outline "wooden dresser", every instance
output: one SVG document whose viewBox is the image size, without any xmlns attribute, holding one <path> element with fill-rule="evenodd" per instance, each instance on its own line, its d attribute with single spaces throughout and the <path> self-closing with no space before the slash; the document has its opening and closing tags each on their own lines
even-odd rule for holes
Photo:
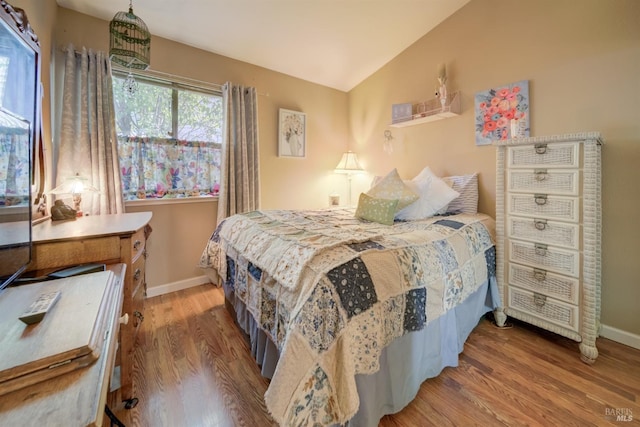
<svg viewBox="0 0 640 427">
<path fill-rule="evenodd" d="M 116 362 L 120 369 L 121 398 L 131 407 L 138 401 L 133 397 L 132 382 L 133 350 L 137 334 L 144 317 L 144 298 L 146 291 L 145 271 L 146 249 L 146 240 L 151 230 L 148 224 L 153 214 L 149 212 L 108 215 L 86 216 L 73 221 L 56 222 L 48 220 L 33 227 L 33 255 L 28 270 L 42 275 L 61 268 L 90 263 L 100 263 L 109 264 L 122 263 L 126 265 L 124 281 L 122 315 L 129 321 L 120 327 L 120 343 L 119 352 Z"/>
<path fill-rule="evenodd" d="M 0 384 L 0 426 L 101 426 L 104 421 L 105 406 L 116 355 L 118 333 L 125 268 L 123 264 L 115 264 L 107 271 L 25 285 L 7 289 L 0 295 L 0 330 L 2 334 L 0 352 L 3 380 Z M 61 297 L 38 324 L 25 325 L 17 317 L 39 294 L 52 291 L 61 291 Z"/>
<path fill-rule="evenodd" d="M 497 234 L 497 275 L 503 308 L 495 313 L 498 326 L 503 326 L 507 315 L 530 323 L 579 342 L 582 361 L 593 364 L 598 355 L 596 341 L 600 327 L 601 271 L 601 149 L 602 141 L 598 132 L 554 136 L 525 138 L 496 142 L 497 150 L 496 230 Z"/>
</svg>

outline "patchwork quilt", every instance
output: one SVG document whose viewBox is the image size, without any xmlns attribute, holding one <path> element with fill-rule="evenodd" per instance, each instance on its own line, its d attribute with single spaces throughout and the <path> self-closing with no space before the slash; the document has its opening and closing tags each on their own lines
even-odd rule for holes
<svg viewBox="0 0 640 427">
<path fill-rule="evenodd" d="M 359 404 L 355 381 L 355 374 L 371 374 L 379 370 L 380 351 L 395 338 L 420 329 L 461 302 L 495 274 L 495 248 L 493 240 L 493 219 L 483 214 L 472 215 L 464 214 L 383 225 L 356 219 L 352 208 L 309 211 L 257 211 L 232 216 L 224 220 L 213 233 L 202 255 L 200 267 L 216 269 L 280 350 L 280 360 L 265 396 L 266 405 L 275 420 L 282 425 L 297 426 L 343 424 L 357 412 Z"/>
</svg>

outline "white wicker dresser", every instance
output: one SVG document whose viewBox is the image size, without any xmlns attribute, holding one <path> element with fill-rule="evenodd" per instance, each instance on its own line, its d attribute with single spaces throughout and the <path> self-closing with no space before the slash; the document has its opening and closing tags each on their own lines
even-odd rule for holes
<svg viewBox="0 0 640 427">
<path fill-rule="evenodd" d="M 603 142 L 598 132 L 525 138 L 493 142 L 497 146 L 496 209 L 497 255 L 497 276 L 503 307 L 495 311 L 497 326 L 504 326 L 508 315 L 580 342 L 581 361 L 592 364 L 598 356 L 596 342 L 600 326 L 601 274 L 601 146 Z"/>
</svg>

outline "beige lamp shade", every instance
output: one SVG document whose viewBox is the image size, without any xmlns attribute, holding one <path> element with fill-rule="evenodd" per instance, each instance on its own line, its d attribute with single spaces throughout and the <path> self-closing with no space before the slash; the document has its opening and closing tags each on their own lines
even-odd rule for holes
<svg viewBox="0 0 640 427">
<path fill-rule="evenodd" d="M 99 190 L 93 186 L 87 183 L 88 178 L 83 177 L 78 174 L 74 176 L 66 179 L 62 184 L 48 192 L 49 194 L 60 195 L 70 195 L 81 194 L 85 192 L 99 192 Z"/>
<path fill-rule="evenodd" d="M 357 156 L 354 152 L 350 151 L 344 153 L 338 165 L 336 166 L 335 171 L 337 173 L 342 173 L 349 174 L 363 171 L 364 170 L 361 166 L 358 161 Z"/>
</svg>

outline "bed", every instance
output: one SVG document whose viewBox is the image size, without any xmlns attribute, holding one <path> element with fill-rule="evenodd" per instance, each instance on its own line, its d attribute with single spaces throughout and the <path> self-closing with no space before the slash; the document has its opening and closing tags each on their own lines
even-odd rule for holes
<svg viewBox="0 0 640 427">
<path fill-rule="evenodd" d="M 251 212 L 226 218 L 214 231 L 203 252 L 200 265 L 221 281 L 229 309 L 250 339 L 252 352 L 265 377 L 272 378 L 264 399 L 273 418 L 281 425 L 330 425 L 377 426 L 382 416 L 399 411 L 414 399 L 422 382 L 439 374 L 445 367 L 456 366 L 465 341 L 482 316 L 500 305 L 495 276 L 494 219 L 484 214 L 440 214 L 416 220 L 396 220 L 390 225 L 358 218 L 353 208 L 299 211 L 277 210 Z"/>
</svg>

